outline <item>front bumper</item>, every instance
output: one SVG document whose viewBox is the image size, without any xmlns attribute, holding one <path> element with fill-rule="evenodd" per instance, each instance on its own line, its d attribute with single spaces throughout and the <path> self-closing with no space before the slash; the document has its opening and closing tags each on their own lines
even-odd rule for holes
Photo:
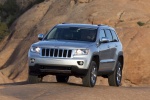
<svg viewBox="0 0 150 100">
<path fill-rule="evenodd" d="M 71 75 L 78 76 L 82 76 L 86 75 L 88 70 L 86 69 L 80 69 L 76 66 L 50 66 L 40 65 L 37 65 L 33 66 L 29 66 L 29 75 L 41 76 L 50 75 L 59 75 L 57 74 L 62 75 Z"/>
<path fill-rule="evenodd" d="M 54 75 L 59 74 L 66 74 L 70 75 L 81 76 L 86 75 L 88 69 L 89 63 L 86 62 L 88 62 L 87 59 L 82 59 L 84 58 L 79 59 L 71 58 L 67 58 L 63 59 L 59 58 L 29 58 L 29 74 L 32 75 L 44 75 L 42 76 L 50 74 Z M 78 62 L 82 62 L 84 63 L 80 65 Z"/>
</svg>

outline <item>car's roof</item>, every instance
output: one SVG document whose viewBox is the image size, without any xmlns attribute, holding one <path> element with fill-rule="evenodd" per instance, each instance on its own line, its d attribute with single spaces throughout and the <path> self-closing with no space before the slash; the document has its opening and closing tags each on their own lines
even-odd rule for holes
<svg viewBox="0 0 150 100">
<path fill-rule="evenodd" d="M 86 24 L 72 23 L 64 23 L 56 25 L 57 27 L 61 26 L 59 27 L 78 27 L 89 28 L 93 28 L 97 29 L 99 27 L 104 28 L 106 28 L 109 29 L 107 28 L 111 29 L 115 30 L 113 28 L 107 25 L 101 24 L 97 25 L 93 24 Z"/>
<path fill-rule="evenodd" d="M 66 26 L 73 27 L 79 27 L 92 28 L 98 28 L 98 25 L 87 24 L 83 24 L 73 23 L 62 23 L 64 24 L 59 24 L 56 26 L 62 26 L 66 27 L 64 26 L 68 27 Z"/>
</svg>

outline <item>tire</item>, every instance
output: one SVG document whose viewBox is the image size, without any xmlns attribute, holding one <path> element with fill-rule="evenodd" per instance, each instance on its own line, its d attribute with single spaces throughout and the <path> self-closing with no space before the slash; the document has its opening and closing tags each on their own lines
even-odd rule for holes
<svg viewBox="0 0 150 100">
<path fill-rule="evenodd" d="M 113 73 L 108 76 L 108 82 L 110 86 L 117 86 L 117 87 L 121 85 L 122 73 L 122 66 L 119 60 L 116 65 L 116 67 Z"/>
<path fill-rule="evenodd" d="M 98 69 L 96 68 L 98 68 L 96 62 L 94 61 L 92 61 L 89 67 L 89 69 L 87 75 L 82 78 L 83 86 L 90 87 L 94 87 L 96 83 L 97 77 L 97 73 Z"/>
<path fill-rule="evenodd" d="M 33 76 L 34 75 L 29 75 L 28 78 L 28 83 L 31 84 L 38 83 L 42 82 L 43 77 Z"/>
<path fill-rule="evenodd" d="M 62 76 L 64 75 L 56 75 L 56 78 L 57 82 L 63 83 L 67 83 L 69 79 L 69 76 L 64 76 L 66 75 Z"/>
</svg>

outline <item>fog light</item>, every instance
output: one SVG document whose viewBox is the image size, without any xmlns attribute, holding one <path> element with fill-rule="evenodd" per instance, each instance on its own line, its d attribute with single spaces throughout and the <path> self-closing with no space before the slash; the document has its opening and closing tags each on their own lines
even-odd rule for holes
<svg viewBox="0 0 150 100">
<path fill-rule="evenodd" d="M 82 61 L 77 61 L 78 65 L 83 65 L 85 63 Z"/>
<path fill-rule="evenodd" d="M 31 58 L 30 61 L 32 63 L 36 62 L 35 61 L 35 59 Z"/>
</svg>

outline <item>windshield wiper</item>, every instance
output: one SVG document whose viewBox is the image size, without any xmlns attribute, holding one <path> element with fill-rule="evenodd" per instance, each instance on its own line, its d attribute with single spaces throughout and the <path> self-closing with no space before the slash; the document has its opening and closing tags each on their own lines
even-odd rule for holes
<svg viewBox="0 0 150 100">
<path fill-rule="evenodd" d="M 49 39 L 45 39 L 48 40 L 56 40 L 56 38 L 47 38 Z"/>
<path fill-rule="evenodd" d="M 78 40 L 76 39 L 71 38 L 69 39 L 64 39 L 67 40 Z"/>
</svg>

